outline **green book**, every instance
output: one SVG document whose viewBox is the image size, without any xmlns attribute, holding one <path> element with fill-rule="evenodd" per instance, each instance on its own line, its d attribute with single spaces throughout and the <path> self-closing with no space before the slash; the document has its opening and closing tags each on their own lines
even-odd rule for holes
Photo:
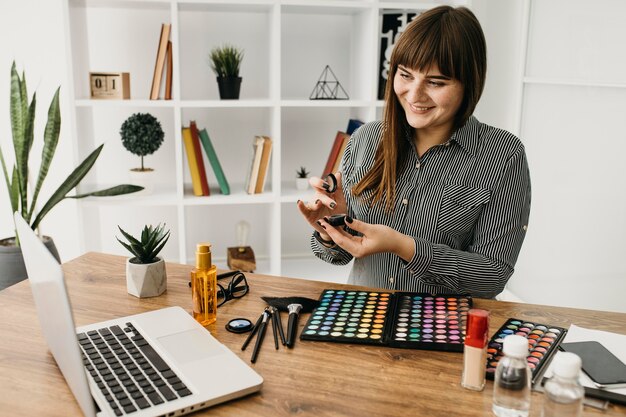
<svg viewBox="0 0 626 417">
<path fill-rule="evenodd" d="M 218 183 L 221 190 L 222 194 L 226 195 L 230 195 L 230 188 L 223 171 L 217 156 L 206 129 L 202 129 L 199 133 L 199 137 L 216 177 Z"/>
</svg>

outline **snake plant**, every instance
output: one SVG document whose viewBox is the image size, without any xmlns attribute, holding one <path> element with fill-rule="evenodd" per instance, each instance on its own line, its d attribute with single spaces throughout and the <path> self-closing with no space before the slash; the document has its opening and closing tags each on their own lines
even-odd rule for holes
<svg viewBox="0 0 626 417">
<path fill-rule="evenodd" d="M 73 170 L 67 178 L 56 190 L 40 210 L 36 213 L 37 201 L 44 181 L 47 175 L 58 144 L 61 122 L 59 99 L 60 86 L 56 91 L 49 107 L 48 117 L 43 136 L 43 145 L 40 165 L 31 201 L 29 201 L 28 184 L 29 168 L 29 156 L 34 140 L 34 132 L 36 101 L 36 93 L 33 94 L 32 99 L 29 104 L 24 71 L 20 78 L 14 61 L 11 70 L 10 113 L 15 164 L 9 175 L 4 156 L 0 147 L 0 159 L 11 206 L 12 212 L 19 211 L 22 216 L 30 225 L 32 229 L 36 229 L 46 214 L 61 201 L 67 198 L 77 199 L 92 196 L 112 196 L 141 191 L 143 187 L 125 184 L 98 191 L 75 195 L 67 195 L 70 191 L 74 189 L 90 170 L 96 161 L 102 149 L 103 144 L 98 147 Z"/>
</svg>

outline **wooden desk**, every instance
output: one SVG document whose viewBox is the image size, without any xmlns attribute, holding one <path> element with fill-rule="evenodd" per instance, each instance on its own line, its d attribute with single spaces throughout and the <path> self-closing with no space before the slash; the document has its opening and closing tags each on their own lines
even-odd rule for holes
<svg viewBox="0 0 626 417">
<path fill-rule="evenodd" d="M 461 389 L 462 353 L 401 349 L 333 343 L 297 341 L 295 348 L 288 350 L 282 346 L 276 352 L 271 334 L 266 336 L 257 363 L 251 365 L 265 380 L 260 393 L 211 408 L 204 413 L 213 416 L 402 416 L 491 416 L 492 382 L 488 381 L 483 393 Z M 0 415 L 25 416 L 80 416 L 80 410 L 46 346 L 42 337 L 28 282 L 24 281 L 0 292 Z M 147 299 L 138 299 L 126 293 L 124 257 L 89 253 L 63 265 L 77 326 L 175 305 L 191 310 L 191 298 L 188 279 L 191 266 L 167 264 L 168 290 L 163 296 Z M 323 288 L 356 288 L 330 283 L 248 274 L 251 290 L 243 299 L 230 301 L 220 308 L 217 323 L 208 327 L 217 338 L 248 363 L 252 349 L 240 350 L 246 336 L 229 333 L 224 328 L 225 322 L 237 316 L 257 320 L 265 305 L 260 296 L 285 296 L 294 295 L 318 298 Z M 510 316 L 565 327 L 572 324 L 626 334 L 626 314 L 612 313 L 475 299 L 475 307 L 489 309 L 492 314 L 490 335 Z M 626 407 L 611 406 L 604 412 L 585 407 L 585 415 L 625 416 Z M 533 393 L 531 415 L 538 416 L 543 395 Z M 219 383 L 219 375 L 206 375 Z M 301 328 L 309 315 L 304 315 L 300 321 Z"/>
</svg>

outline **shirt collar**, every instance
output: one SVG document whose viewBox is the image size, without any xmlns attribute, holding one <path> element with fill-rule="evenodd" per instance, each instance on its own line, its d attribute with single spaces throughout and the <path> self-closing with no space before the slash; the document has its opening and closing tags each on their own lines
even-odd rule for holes
<svg viewBox="0 0 626 417">
<path fill-rule="evenodd" d="M 464 150 L 472 155 L 475 155 L 477 151 L 479 143 L 479 139 L 480 123 L 474 116 L 470 116 L 466 123 L 461 127 L 455 131 L 453 133 L 449 140 L 442 145 L 446 146 L 453 142 L 458 143 Z M 404 126 L 405 139 L 413 145 L 413 129 L 409 126 Z"/>
<path fill-rule="evenodd" d="M 465 124 L 454 132 L 448 142 L 457 142 L 464 150 L 473 155 L 476 154 L 479 144 L 479 140 L 480 123 L 474 116 L 470 116 Z"/>
</svg>

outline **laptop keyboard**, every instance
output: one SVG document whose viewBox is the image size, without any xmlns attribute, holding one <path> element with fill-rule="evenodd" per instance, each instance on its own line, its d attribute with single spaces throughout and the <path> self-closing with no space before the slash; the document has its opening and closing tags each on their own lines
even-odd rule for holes
<svg viewBox="0 0 626 417">
<path fill-rule="evenodd" d="M 182 397 L 193 394 L 170 368 L 155 350 L 148 343 L 131 323 L 126 323 L 123 329 L 119 326 L 114 326 L 77 334 L 82 353 L 83 363 L 117 416 L 130 413 Z"/>
</svg>

